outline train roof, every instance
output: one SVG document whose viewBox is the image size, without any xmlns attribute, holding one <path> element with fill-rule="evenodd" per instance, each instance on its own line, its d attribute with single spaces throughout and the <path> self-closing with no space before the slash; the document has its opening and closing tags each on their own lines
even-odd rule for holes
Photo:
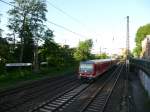
<svg viewBox="0 0 150 112">
<path fill-rule="evenodd" d="M 102 62 L 100 63 L 107 62 L 115 59 L 97 59 L 95 60 L 89 60 L 80 62 L 80 64 L 88 64 L 99 63 Z"/>
</svg>

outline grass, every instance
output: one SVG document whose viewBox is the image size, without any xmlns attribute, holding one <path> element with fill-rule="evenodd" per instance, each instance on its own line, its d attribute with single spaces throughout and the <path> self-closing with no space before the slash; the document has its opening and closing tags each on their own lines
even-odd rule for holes
<svg viewBox="0 0 150 112">
<path fill-rule="evenodd" d="M 150 98 L 145 102 L 145 106 L 146 110 L 150 111 Z"/>
<path fill-rule="evenodd" d="M 73 66 L 71 67 L 64 67 L 57 69 L 59 68 L 41 68 L 39 73 L 36 74 L 34 73 L 30 70 L 17 70 L 0 74 L 0 91 L 1 91 L 11 88 L 15 87 L 22 84 L 31 82 L 32 81 L 38 80 L 42 78 L 49 77 L 53 77 L 60 76 L 66 74 L 66 75 L 75 72 L 75 68 L 77 67 Z"/>
</svg>

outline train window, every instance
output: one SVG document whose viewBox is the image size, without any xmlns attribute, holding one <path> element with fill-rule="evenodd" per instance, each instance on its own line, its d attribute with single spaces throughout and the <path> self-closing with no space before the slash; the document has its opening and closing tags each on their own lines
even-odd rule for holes
<svg viewBox="0 0 150 112">
<path fill-rule="evenodd" d="M 93 70 L 93 65 L 91 64 L 81 64 L 80 67 L 80 72 L 92 72 Z"/>
</svg>

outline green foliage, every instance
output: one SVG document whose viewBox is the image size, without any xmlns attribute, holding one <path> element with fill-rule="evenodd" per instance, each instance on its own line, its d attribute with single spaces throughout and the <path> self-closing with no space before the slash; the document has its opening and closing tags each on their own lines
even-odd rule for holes
<svg viewBox="0 0 150 112">
<path fill-rule="evenodd" d="M 81 41 L 79 43 L 78 49 L 77 47 L 74 54 L 74 57 L 77 61 L 86 60 L 90 58 L 91 54 L 91 52 L 90 54 L 93 43 L 91 39 L 83 41 Z"/>
<path fill-rule="evenodd" d="M 103 54 L 96 55 L 95 58 L 98 59 L 106 59 L 110 57 L 105 53 L 101 53 Z"/>
<path fill-rule="evenodd" d="M 136 46 L 133 50 L 132 54 L 133 54 L 134 57 L 140 57 L 141 50 L 142 50 L 141 46 Z"/>
<path fill-rule="evenodd" d="M 46 1 L 44 0 L 30 0 L 30 13 L 31 15 L 29 19 L 30 23 L 30 28 L 33 30 L 31 30 L 32 32 L 35 45 L 34 53 L 33 66 L 35 72 L 39 71 L 38 52 L 38 44 L 40 39 L 42 39 L 42 41 L 45 36 L 45 25 L 42 23 L 46 21 L 46 11 L 47 13 Z"/>
<path fill-rule="evenodd" d="M 20 50 L 19 54 L 20 58 L 19 60 L 20 62 L 33 61 L 33 64 L 36 71 L 38 71 L 38 63 L 39 65 L 38 58 L 38 42 L 46 38 L 44 37 L 50 35 L 50 30 L 49 29 L 47 30 L 45 25 L 43 24 L 46 20 L 46 11 L 47 13 L 46 1 L 44 0 L 15 0 L 12 2 L 15 7 L 11 7 L 13 8 L 9 10 L 8 13 L 10 15 L 8 27 L 12 32 L 12 34 L 15 36 L 13 37 L 18 36 L 17 38 L 20 38 L 20 44 L 17 49 L 16 51 Z M 28 60 L 28 56 L 31 56 L 31 60 Z M 30 51 L 26 50 L 29 49 L 30 49 Z M 14 41 L 16 40 L 14 39 L 13 39 Z M 34 51 L 34 56 L 33 54 Z M 29 54 L 31 55 L 26 55 Z M 54 35 L 51 35 L 52 36 Z"/>
<path fill-rule="evenodd" d="M 54 41 L 53 37 L 54 37 L 53 31 L 48 28 L 45 24 L 46 19 L 46 15 L 47 9 L 45 0 L 13 0 L 12 4 L 16 7 L 11 7 L 9 11 L 8 12 L 9 17 L 8 19 L 8 23 L 7 27 L 8 27 L 10 32 L 8 33 L 6 38 L 2 38 L 1 29 L 0 30 L 0 71 L 4 70 L 4 67 L 5 63 L 29 62 L 33 63 L 34 68 L 37 69 L 40 64 L 40 62 L 46 61 L 49 65 L 47 66 L 52 66 L 58 68 L 58 67 L 62 67 L 69 66 L 75 64 L 74 53 L 75 49 L 71 49 L 66 45 L 62 47 L 55 42 Z M 88 57 L 90 57 L 91 56 L 90 51 L 92 45 L 92 41 L 91 40 L 87 40 L 87 44 L 81 44 L 81 46 Z M 37 44 L 45 42 L 43 44 L 39 46 L 40 45 Z"/>
<path fill-rule="evenodd" d="M 23 49 L 22 53 L 23 51 L 22 62 L 28 62 L 32 63 L 33 61 L 33 56 L 34 52 L 33 54 L 34 46 L 34 41 L 32 37 L 32 34 L 30 30 L 28 25 L 26 23 L 25 28 L 25 32 L 26 30 L 25 37 L 23 43 Z M 21 46 L 19 42 L 18 42 L 14 45 L 15 44 L 10 44 L 12 48 L 12 50 L 11 55 L 14 61 L 10 60 L 10 62 L 19 62 L 20 58 L 21 50 Z"/>
<path fill-rule="evenodd" d="M 135 40 L 136 44 L 136 47 L 133 52 L 135 56 L 139 57 L 142 50 L 141 46 L 142 42 L 146 36 L 147 35 L 149 35 L 150 33 L 150 24 L 146 24 L 146 25 L 140 27 L 137 31 Z"/>
<path fill-rule="evenodd" d="M 9 55 L 9 45 L 6 39 L 4 38 L 2 38 L 2 31 L 4 30 L 0 29 L 0 73 L 4 72 L 5 67 L 4 69 L 4 67 L 6 62 L 9 57 L 8 53 Z M 0 21 L 1 23 L 1 18 Z M 1 13 L 0 15 L 1 17 Z"/>
<path fill-rule="evenodd" d="M 9 45 L 6 40 L 6 39 L 0 37 L 0 71 L 4 71 L 4 66 L 6 62 L 9 58 Z"/>
<path fill-rule="evenodd" d="M 69 68 L 68 66 L 66 70 L 66 67 L 63 67 L 59 68 L 59 70 L 56 68 L 55 67 L 41 68 L 41 71 L 37 74 L 38 73 L 34 74 L 32 71 L 28 70 L 21 70 L 21 72 L 18 70 L 13 71 L 9 72 L 6 73 L 8 74 L 4 74 L 4 73 L 0 75 L 0 91 L 3 90 L 7 89 L 12 87 L 12 88 L 19 85 L 23 84 L 25 82 L 31 82 L 35 80 L 38 80 L 45 77 L 54 77 L 64 75 L 69 75 L 73 73 L 73 71 L 74 73 L 77 67 L 75 66 L 69 66 Z"/>
<path fill-rule="evenodd" d="M 0 27 L 0 38 L 2 38 L 2 31 L 3 31 Z M 1 22 L 1 18 L 0 19 L 0 24 Z M 1 16 L 1 13 L 0 15 Z"/>
<path fill-rule="evenodd" d="M 73 49 L 71 49 L 66 46 L 60 47 L 62 46 L 60 46 L 52 40 L 51 41 L 51 37 L 50 39 L 46 39 L 44 44 L 43 47 L 40 48 L 40 59 L 44 59 L 41 61 L 48 61 L 49 66 L 53 66 L 58 67 L 67 66 L 73 64 L 74 61 L 73 56 Z"/>
<path fill-rule="evenodd" d="M 140 45 L 142 40 L 144 40 L 144 38 L 147 37 L 145 36 L 150 34 L 150 24 L 146 24 L 146 25 L 140 27 L 137 32 L 136 34 L 136 38 L 135 39 L 137 47 L 139 45 Z"/>
</svg>

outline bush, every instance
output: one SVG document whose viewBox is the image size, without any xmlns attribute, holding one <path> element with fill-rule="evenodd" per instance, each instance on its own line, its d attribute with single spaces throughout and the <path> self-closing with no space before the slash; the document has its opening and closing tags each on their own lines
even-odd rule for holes
<svg viewBox="0 0 150 112">
<path fill-rule="evenodd" d="M 0 57 L 0 73 L 4 73 L 5 69 L 6 60 L 5 59 Z"/>
</svg>

